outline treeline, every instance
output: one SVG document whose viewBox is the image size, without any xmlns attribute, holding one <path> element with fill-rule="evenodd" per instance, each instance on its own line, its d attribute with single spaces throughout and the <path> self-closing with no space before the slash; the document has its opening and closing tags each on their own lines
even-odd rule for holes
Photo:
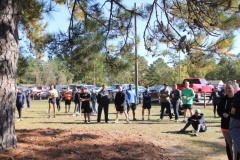
<svg viewBox="0 0 240 160">
<path fill-rule="evenodd" d="M 106 58 L 104 54 L 96 54 L 94 59 L 90 60 L 83 60 L 77 64 L 73 63 L 57 58 L 52 58 L 47 61 L 39 60 L 29 57 L 25 58 L 21 56 L 18 63 L 18 75 L 17 79 L 18 83 L 42 85 L 57 84 L 64 84 L 79 83 L 94 84 L 94 79 L 97 86 L 104 83 L 108 85 L 112 85 L 116 83 L 134 83 L 135 70 L 134 69 L 134 58 L 133 54 L 126 54 L 125 59 L 117 59 L 119 66 L 111 66 L 106 62 Z M 183 78 L 192 77 L 199 77 L 214 80 L 223 80 L 224 82 L 235 79 L 240 81 L 240 62 L 238 57 L 234 56 L 230 57 L 229 56 L 221 57 L 217 62 L 215 57 L 206 59 L 206 57 L 201 57 L 197 62 L 193 63 L 190 57 L 186 56 L 185 60 L 178 61 L 174 58 L 169 60 L 169 62 L 165 62 L 164 59 L 160 58 L 155 61 L 149 67 L 147 64 L 147 60 L 143 57 L 139 57 L 139 85 L 158 85 L 166 82 L 170 84 L 181 82 Z M 179 66 L 180 68 L 180 76 L 179 73 Z"/>
</svg>

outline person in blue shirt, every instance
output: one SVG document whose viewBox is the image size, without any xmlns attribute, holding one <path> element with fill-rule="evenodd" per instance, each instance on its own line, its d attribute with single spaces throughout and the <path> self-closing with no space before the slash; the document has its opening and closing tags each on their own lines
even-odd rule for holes
<svg viewBox="0 0 240 160">
<path fill-rule="evenodd" d="M 151 104 L 151 92 L 149 90 L 149 86 L 146 86 L 146 90 L 147 91 L 143 92 L 143 99 L 142 114 L 142 120 L 144 120 L 144 110 L 147 109 L 148 109 L 148 120 L 150 120 L 150 116 Z"/>
<path fill-rule="evenodd" d="M 19 116 L 18 120 L 16 121 L 22 121 L 23 120 L 22 117 L 22 110 L 24 106 L 25 100 L 26 99 L 25 95 L 20 88 L 17 93 L 16 104 L 17 109 Z"/>
<path fill-rule="evenodd" d="M 137 97 L 135 92 L 136 91 L 132 89 L 132 85 L 130 84 L 129 83 L 129 88 L 130 89 L 126 90 L 126 96 L 127 108 L 127 112 L 129 116 L 130 107 L 132 109 L 133 115 L 133 120 L 135 121 L 137 120 L 135 116 L 135 112 L 137 104 Z"/>
</svg>

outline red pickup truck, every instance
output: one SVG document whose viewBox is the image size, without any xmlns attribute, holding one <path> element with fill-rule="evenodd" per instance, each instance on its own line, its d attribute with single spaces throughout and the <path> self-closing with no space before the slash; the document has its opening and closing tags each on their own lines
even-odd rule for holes
<svg viewBox="0 0 240 160">
<path fill-rule="evenodd" d="M 190 84 L 190 88 L 192 88 L 193 89 L 195 94 L 195 99 L 193 99 L 197 101 L 203 97 L 204 97 L 204 91 L 206 95 L 206 96 L 210 96 L 212 91 L 213 91 L 214 87 L 213 85 L 209 84 L 207 80 L 202 78 L 186 78 L 188 79 L 184 79 L 182 84 L 177 84 L 178 89 L 181 90 L 186 86 L 184 85 L 185 81 L 188 81 Z"/>
</svg>

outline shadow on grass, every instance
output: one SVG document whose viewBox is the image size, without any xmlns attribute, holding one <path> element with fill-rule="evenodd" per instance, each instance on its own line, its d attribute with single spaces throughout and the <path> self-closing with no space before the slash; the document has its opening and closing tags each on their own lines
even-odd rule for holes
<svg viewBox="0 0 240 160">
<path fill-rule="evenodd" d="M 28 116 L 30 117 L 24 116 L 22 117 L 25 119 L 35 119 L 37 118 L 33 116 L 33 117 Z M 47 117 L 36 117 L 39 118 L 44 118 L 45 119 Z"/>
<path fill-rule="evenodd" d="M 172 131 L 160 132 L 163 133 L 176 134 L 187 134 L 185 135 L 192 133 L 192 131 L 187 130 L 183 133 L 179 132 L 179 130 L 175 131 Z"/>
<path fill-rule="evenodd" d="M 0 159 L 34 159 L 38 160 L 47 159 L 107 159 L 115 160 L 122 159 L 132 160 L 147 159 L 159 159 L 166 160 L 170 157 L 165 157 L 163 153 L 163 148 L 154 144 L 149 142 L 141 141 L 133 136 L 131 137 L 127 137 L 123 135 L 113 137 L 109 137 L 108 133 L 104 132 L 99 134 L 83 133 L 79 130 L 74 133 L 68 130 L 52 129 L 41 129 L 27 130 L 16 130 L 18 138 L 18 148 L 12 150 L 0 152 Z"/>
</svg>

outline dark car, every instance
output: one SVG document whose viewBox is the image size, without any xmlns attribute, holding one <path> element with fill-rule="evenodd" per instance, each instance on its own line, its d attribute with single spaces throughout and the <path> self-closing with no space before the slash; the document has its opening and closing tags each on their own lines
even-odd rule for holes
<svg viewBox="0 0 240 160">
<path fill-rule="evenodd" d="M 143 98 L 143 92 L 147 91 L 146 90 L 146 88 L 142 86 L 138 86 L 138 99 L 140 104 Z M 135 90 L 135 86 L 133 89 Z"/>
<path fill-rule="evenodd" d="M 165 88 L 164 87 L 163 85 L 155 85 L 157 86 L 152 86 L 150 87 L 151 97 L 151 101 L 154 102 L 160 102 L 160 91 Z M 172 90 L 172 88 L 168 86 L 169 91 L 171 92 Z"/>
<path fill-rule="evenodd" d="M 124 92 L 125 91 L 128 89 L 129 89 L 129 84 L 116 84 L 111 87 L 111 91 L 109 92 L 110 96 L 110 99 L 113 100 L 115 99 L 115 96 L 118 91 L 118 87 L 121 86 L 122 86 Z M 132 88 L 135 88 L 135 86 L 136 85 L 132 84 Z"/>
</svg>

